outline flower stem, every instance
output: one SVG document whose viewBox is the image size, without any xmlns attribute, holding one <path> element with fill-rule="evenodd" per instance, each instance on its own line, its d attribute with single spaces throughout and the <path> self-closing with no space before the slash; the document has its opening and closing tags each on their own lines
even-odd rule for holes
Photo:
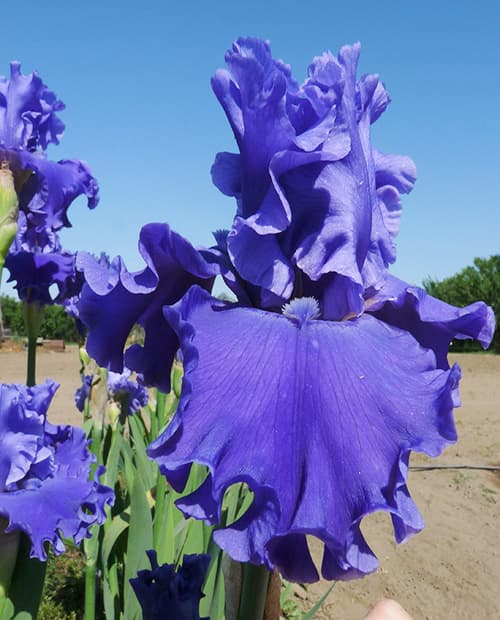
<svg viewBox="0 0 500 620">
<path fill-rule="evenodd" d="M 36 356 L 37 338 L 32 338 L 28 337 L 27 358 L 27 367 L 26 384 L 30 387 L 36 385 Z"/>
<path fill-rule="evenodd" d="M 21 537 L 20 545 L 13 577 L 9 593 L 9 597 L 13 602 L 16 613 L 27 612 L 33 619 L 37 618 L 38 609 L 41 601 L 46 569 L 46 563 L 30 557 L 31 546 L 31 542 L 28 536 L 23 533 Z"/>
<path fill-rule="evenodd" d="M 27 365 L 26 384 L 30 387 L 36 385 L 36 356 L 37 340 L 43 316 L 43 308 L 39 302 L 23 302 L 23 311 L 28 344 L 27 351 Z"/>
<path fill-rule="evenodd" d="M 14 605 L 16 613 L 23 611 L 27 612 L 34 620 L 37 616 L 38 610 L 41 600 L 45 578 L 46 568 L 46 563 L 30 557 L 32 544 L 30 539 L 24 532 L 21 537 L 10 593 L 10 597 Z M 33 387 L 36 383 L 36 353 L 37 339 L 43 314 L 43 310 L 38 302 L 32 303 L 24 302 L 23 307 L 25 323 L 28 340 L 26 384 Z"/>
<path fill-rule="evenodd" d="M 0 619 L 2 615 L 6 603 L 13 572 L 14 572 L 19 545 L 20 537 L 20 531 L 11 532 L 7 534 L 5 531 L 8 521 L 0 516 Z"/>
<path fill-rule="evenodd" d="M 91 539 L 85 540 L 84 545 L 86 559 L 85 576 L 85 588 L 84 617 L 85 620 L 95 620 L 96 607 L 97 565 L 97 556 L 99 548 L 99 531 L 94 529 Z"/>
<path fill-rule="evenodd" d="M 243 573 L 240 603 L 238 614 L 238 620 L 263 620 L 269 583 L 270 575 L 269 571 L 262 565 L 256 565 L 247 563 L 243 565 Z"/>
</svg>

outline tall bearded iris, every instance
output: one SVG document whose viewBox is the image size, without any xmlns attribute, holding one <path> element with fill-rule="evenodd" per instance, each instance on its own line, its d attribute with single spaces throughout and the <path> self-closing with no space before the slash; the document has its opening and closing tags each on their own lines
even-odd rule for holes
<svg viewBox="0 0 500 620">
<path fill-rule="evenodd" d="M 363 576 L 377 568 L 377 561 L 359 529 L 363 516 L 381 510 L 391 514 L 396 540 L 401 543 L 424 526 L 406 486 L 411 450 L 435 456 L 456 439 L 452 410 L 458 403 L 459 367 L 447 365 L 447 346 L 452 338 L 476 338 L 487 347 L 494 329 L 491 309 L 479 302 L 463 309 L 454 308 L 389 275 L 388 266 L 393 262 L 401 209 L 400 194 L 412 190 L 416 168 L 407 157 L 379 153 L 370 143 L 370 126 L 386 108 L 390 100 L 378 76 L 355 77 L 360 46 L 343 47 L 337 57 L 329 53 L 314 59 L 303 85 L 293 80 L 289 66 L 273 59 L 267 42 L 240 38 L 226 56 L 228 70 L 217 72 L 212 85 L 230 121 L 239 149 L 239 154 L 219 153 L 212 170 L 214 182 L 225 194 L 236 197 L 237 210 L 230 231 L 216 233 L 216 245 L 201 255 L 218 270 L 238 298 L 237 303 L 223 303 L 192 281 L 176 290 L 179 301 L 169 304 L 161 297 L 162 316 L 169 328 L 160 334 L 166 351 L 180 346 L 184 367 L 182 392 L 175 418 L 148 450 L 177 492 L 184 489 L 193 462 L 207 466 L 207 477 L 198 489 L 177 502 L 186 515 L 220 524 L 224 494 L 231 485 L 245 482 L 254 494 L 252 504 L 239 519 L 215 530 L 214 540 L 236 560 L 277 568 L 289 580 L 309 582 L 319 578 L 308 549 L 306 535 L 313 535 L 325 543 L 321 574 L 329 580 Z M 111 305 L 118 278 L 114 275 L 99 291 Z M 155 285 L 157 291 L 171 281 L 165 271 Z"/>
</svg>

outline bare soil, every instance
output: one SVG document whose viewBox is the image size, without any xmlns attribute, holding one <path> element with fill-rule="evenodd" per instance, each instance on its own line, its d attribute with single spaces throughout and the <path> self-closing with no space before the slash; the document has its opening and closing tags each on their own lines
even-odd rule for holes
<svg viewBox="0 0 500 620">
<path fill-rule="evenodd" d="M 360 581 L 338 582 L 317 617 L 321 620 L 359 620 L 376 601 L 385 597 L 396 598 L 416 620 L 495 620 L 500 618 L 500 474 L 481 470 L 449 469 L 429 471 L 410 471 L 409 488 L 426 521 L 426 529 L 402 546 L 394 543 L 389 517 L 382 514 L 373 515 L 364 520 L 363 532 L 380 560 L 380 569 L 374 574 Z M 487 354 L 463 354 L 450 357 L 462 366 L 461 394 L 463 406 L 455 412 L 459 441 L 436 460 L 415 454 L 411 465 L 436 464 L 465 465 L 500 465 L 500 357 Z M 65 352 L 39 351 L 37 378 L 40 383 L 48 376 L 62 384 L 50 408 L 50 422 L 79 424 L 81 419 L 73 404 L 73 393 L 80 384 L 77 347 L 68 347 Z M 25 360 L 23 351 L 11 351 L 1 348 L 0 353 L 0 380 L 5 383 L 23 381 Z M 319 582 L 308 587 L 301 605 L 306 609 L 311 607 L 331 584 Z M 312 540 L 313 555 L 321 561 L 321 545 Z"/>
</svg>

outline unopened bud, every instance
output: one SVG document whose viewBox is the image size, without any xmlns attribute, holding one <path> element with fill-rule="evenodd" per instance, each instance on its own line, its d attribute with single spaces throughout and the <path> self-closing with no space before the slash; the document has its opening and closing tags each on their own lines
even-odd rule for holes
<svg viewBox="0 0 500 620">
<path fill-rule="evenodd" d="M 79 355 L 80 361 L 82 365 L 84 368 L 89 364 L 91 359 L 88 354 L 85 348 L 86 347 L 80 347 L 79 351 Z"/>
<path fill-rule="evenodd" d="M 19 210 L 18 205 L 18 200 L 14 185 L 14 178 L 8 162 L 4 160 L 0 164 L 0 274 L 2 269 L 8 252 L 17 232 L 17 222 Z"/>
<path fill-rule="evenodd" d="M 116 428 L 116 426 L 120 417 L 121 409 L 118 403 L 114 402 L 111 402 L 108 410 L 109 420 L 112 428 Z"/>
</svg>

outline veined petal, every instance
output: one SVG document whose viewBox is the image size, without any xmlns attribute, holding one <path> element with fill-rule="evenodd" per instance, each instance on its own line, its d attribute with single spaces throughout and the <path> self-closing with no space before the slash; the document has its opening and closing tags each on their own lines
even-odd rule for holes
<svg viewBox="0 0 500 620">
<path fill-rule="evenodd" d="M 315 581 L 317 574 L 307 552 L 305 535 L 314 535 L 326 543 L 322 571 L 326 578 L 349 578 L 375 570 L 377 563 L 358 526 L 365 515 L 378 510 L 391 512 L 399 542 L 424 526 L 406 488 L 408 454 L 412 449 L 436 455 L 456 438 L 452 414 L 460 369 L 437 370 L 433 352 L 422 348 L 411 335 L 367 315 L 351 321 L 333 322 L 304 319 L 304 312 L 280 314 L 222 304 L 194 286 L 176 306 L 163 309 L 166 318 L 179 336 L 185 367 L 182 397 L 174 420 L 148 451 L 175 487 L 182 487 L 192 461 L 208 465 L 209 478 L 195 500 L 182 499 L 184 512 L 198 516 L 213 513 L 214 504 L 219 512 L 225 489 L 239 481 L 246 482 L 255 494 L 254 503 L 240 520 L 215 534 L 215 539 L 233 558 L 277 567 L 288 580 Z"/>
</svg>

